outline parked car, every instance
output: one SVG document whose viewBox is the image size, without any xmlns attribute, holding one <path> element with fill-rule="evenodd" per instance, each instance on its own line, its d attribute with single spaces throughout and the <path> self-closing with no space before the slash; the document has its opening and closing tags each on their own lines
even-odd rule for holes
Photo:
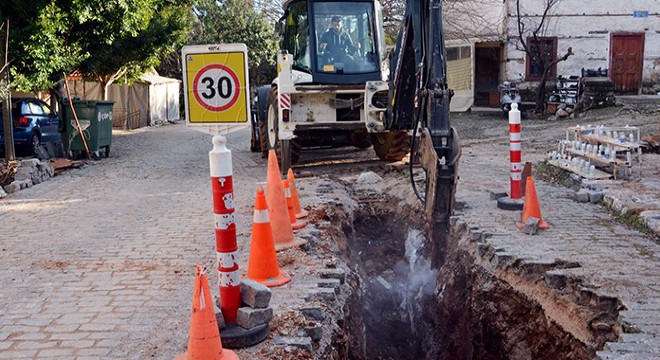
<svg viewBox="0 0 660 360">
<path fill-rule="evenodd" d="M 46 103 L 39 99 L 33 98 L 18 98 L 12 99 L 11 114 L 13 122 L 13 129 L 14 143 L 17 150 L 23 150 L 30 154 L 35 154 L 37 147 L 46 142 L 61 143 L 60 136 L 58 129 L 58 115 Z M 4 152 L 5 135 L 4 132 L 4 121 L 2 113 L 3 103 L 0 103 L 0 152 Z"/>
</svg>

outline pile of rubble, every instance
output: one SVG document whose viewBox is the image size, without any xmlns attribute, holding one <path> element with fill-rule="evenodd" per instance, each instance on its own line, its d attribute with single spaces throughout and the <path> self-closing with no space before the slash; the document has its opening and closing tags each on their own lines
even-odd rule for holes
<svg viewBox="0 0 660 360">
<path fill-rule="evenodd" d="M 0 189 L 0 198 L 4 197 L 9 193 L 13 193 L 40 183 L 54 176 L 54 168 L 46 161 L 41 161 L 37 159 L 29 159 L 27 160 L 22 160 L 14 176 L 14 180 Z"/>
<path fill-rule="evenodd" d="M 561 103 L 557 107 L 556 111 L 554 111 L 554 115 L 549 118 L 548 120 L 554 121 L 556 120 L 568 118 L 574 118 L 575 116 L 575 111 L 574 104 Z"/>
</svg>

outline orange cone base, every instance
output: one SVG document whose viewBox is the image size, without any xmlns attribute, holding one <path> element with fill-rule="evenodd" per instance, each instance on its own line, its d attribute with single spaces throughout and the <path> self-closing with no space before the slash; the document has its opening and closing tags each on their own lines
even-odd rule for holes
<svg viewBox="0 0 660 360">
<path fill-rule="evenodd" d="M 278 252 L 292 248 L 301 246 L 307 244 L 307 240 L 301 239 L 295 239 L 294 237 L 294 240 L 290 242 L 286 243 L 275 243 L 275 248 L 276 252 Z"/>
<path fill-rule="evenodd" d="M 239 360 L 239 357 L 232 351 L 227 349 L 223 349 L 222 352 L 221 359 L 224 360 Z M 185 352 L 175 357 L 174 360 L 188 360 L 188 356 L 187 352 Z"/>
<path fill-rule="evenodd" d="M 298 219 L 307 217 L 309 213 L 308 212 L 307 210 L 301 209 L 301 211 L 295 214 L 295 217 L 298 218 Z"/>
<path fill-rule="evenodd" d="M 549 224 L 544 221 L 545 220 L 540 220 L 538 228 L 544 230 L 546 230 L 550 228 Z M 519 230 L 523 230 L 525 226 L 525 223 L 520 222 L 516 222 L 516 226 Z"/>
<path fill-rule="evenodd" d="M 305 220 L 298 219 L 296 222 L 291 224 L 292 229 L 295 230 L 301 229 L 307 225 L 307 221 Z"/>
<path fill-rule="evenodd" d="M 250 278 L 250 279 L 258 282 L 268 287 L 275 287 L 283 285 L 291 281 L 291 278 L 289 274 L 285 271 L 280 269 L 279 271 L 279 275 L 277 277 L 264 279 L 260 279 Z"/>
</svg>

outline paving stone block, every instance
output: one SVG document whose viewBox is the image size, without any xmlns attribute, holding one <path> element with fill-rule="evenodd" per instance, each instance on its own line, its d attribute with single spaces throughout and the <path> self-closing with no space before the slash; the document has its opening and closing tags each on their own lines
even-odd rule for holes
<svg viewBox="0 0 660 360">
<path fill-rule="evenodd" d="M 25 179 L 27 180 L 23 180 L 21 184 L 21 189 L 29 188 L 33 186 L 33 184 L 32 179 Z"/>
<path fill-rule="evenodd" d="M 328 301 L 336 301 L 336 294 L 334 289 L 328 288 L 314 288 L 304 296 L 304 300 L 307 301 L 319 300 Z"/>
<path fill-rule="evenodd" d="M 317 307 L 308 307 L 306 308 L 301 308 L 300 310 L 305 317 L 315 320 L 321 321 L 325 319 L 326 317 L 325 313 L 321 308 Z"/>
<path fill-rule="evenodd" d="M 329 288 L 334 289 L 336 295 L 339 295 L 341 291 L 341 281 L 338 279 L 324 279 L 318 282 L 318 286 L 322 288 Z"/>
<path fill-rule="evenodd" d="M 314 326 L 310 326 L 306 327 L 303 329 L 305 334 L 310 337 L 313 341 L 320 341 L 323 335 L 323 330 L 321 326 L 320 325 L 316 325 Z"/>
<path fill-rule="evenodd" d="M 14 193 L 20 191 L 21 189 L 20 182 L 15 181 L 5 186 L 4 187 L 4 191 L 8 194 Z"/>
<path fill-rule="evenodd" d="M 589 191 L 585 189 L 579 189 L 575 194 L 575 199 L 576 201 L 581 203 L 585 203 L 589 202 Z"/>
<path fill-rule="evenodd" d="M 604 200 L 608 206 L 608 207 L 612 207 L 613 205 L 614 198 L 613 196 L 609 194 L 605 194 L 604 196 Z"/>
<path fill-rule="evenodd" d="M 257 326 L 269 323 L 272 318 L 273 314 L 273 308 L 261 308 L 257 309 L 248 307 L 240 307 L 238 310 L 236 324 L 246 329 L 251 329 Z"/>
<path fill-rule="evenodd" d="M 7 196 L 7 192 L 5 192 L 5 191 L 1 186 L 0 188 L 0 199 L 5 198 Z"/>
<path fill-rule="evenodd" d="M 501 191 L 491 190 L 489 194 L 490 200 L 495 200 L 508 196 L 507 192 L 505 191 Z"/>
<path fill-rule="evenodd" d="M 310 351 L 313 351 L 312 344 L 312 339 L 309 337 L 293 337 L 275 336 L 273 339 L 273 343 L 276 345 L 291 346 L 295 346 L 306 349 Z"/>
<path fill-rule="evenodd" d="M 538 218 L 533 217 L 529 217 L 525 223 L 525 225 L 523 231 L 526 234 L 533 235 L 537 234 L 540 222 L 540 219 Z"/>
<path fill-rule="evenodd" d="M 14 351 L 6 351 L 2 353 L 3 358 L 8 359 L 33 359 L 37 353 L 38 350 L 18 350 Z"/>
<path fill-rule="evenodd" d="M 264 308 L 268 307 L 271 297 L 272 293 L 270 289 L 264 285 L 253 280 L 249 279 L 242 279 L 241 284 L 241 298 L 242 302 L 254 308 Z"/>
<path fill-rule="evenodd" d="M 588 192 L 589 196 L 589 202 L 596 204 L 600 202 L 603 198 L 603 193 L 598 191 L 590 191 Z"/>
<path fill-rule="evenodd" d="M 40 161 L 37 159 L 33 159 L 35 158 L 31 159 L 22 160 L 20 166 L 23 167 L 23 166 L 30 167 L 36 167 L 39 163 Z"/>
<path fill-rule="evenodd" d="M 649 353 L 647 354 L 655 353 L 660 355 L 660 350 L 651 345 L 643 343 L 606 343 L 605 348 L 612 351 L 632 353 Z"/>
<path fill-rule="evenodd" d="M 564 273 L 560 271 L 556 271 L 552 270 L 553 271 L 547 271 L 544 276 L 544 279 L 547 285 L 553 288 L 561 290 L 566 287 L 566 277 Z"/>
<path fill-rule="evenodd" d="M 509 253 L 500 252 L 496 252 L 494 258 L 495 261 L 498 266 L 506 267 L 507 266 L 515 260 L 515 256 Z"/>
<path fill-rule="evenodd" d="M 344 270 L 340 268 L 337 268 L 333 269 L 327 269 L 323 270 L 320 274 L 321 279 L 338 279 L 340 282 L 340 284 L 344 284 L 346 275 Z"/>
</svg>

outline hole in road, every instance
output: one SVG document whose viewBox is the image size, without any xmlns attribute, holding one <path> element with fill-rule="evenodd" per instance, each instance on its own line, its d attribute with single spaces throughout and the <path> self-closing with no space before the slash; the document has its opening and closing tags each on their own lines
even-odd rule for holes
<svg viewBox="0 0 660 360">
<path fill-rule="evenodd" d="M 416 213 L 402 213 L 401 208 L 383 200 L 382 204 L 369 203 L 356 213 L 354 223 L 343 227 L 346 241 L 345 259 L 351 268 L 351 294 L 345 309 L 344 329 L 349 341 L 344 358 L 355 359 L 542 359 L 561 358 L 586 359 L 595 357 L 595 345 L 578 339 L 547 318 L 543 308 L 539 303 L 474 264 L 474 258 L 450 235 L 436 234 L 430 242 Z"/>
</svg>

